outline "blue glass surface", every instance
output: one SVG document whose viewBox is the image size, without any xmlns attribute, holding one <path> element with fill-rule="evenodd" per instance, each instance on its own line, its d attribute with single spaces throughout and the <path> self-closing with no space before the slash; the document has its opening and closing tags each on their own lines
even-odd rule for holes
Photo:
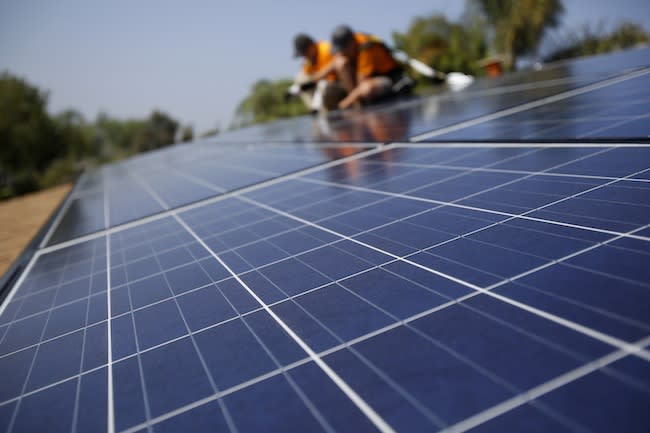
<svg viewBox="0 0 650 433">
<path fill-rule="evenodd" d="M 518 139 L 647 136 L 648 74 L 630 80 L 623 69 L 648 66 L 647 49 L 585 59 L 475 83 L 467 90 L 345 113 L 329 121 L 330 133 L 318 132 L 318 140 L 371 140 L 377 144 L 337 148 L 287 143 L 262 144 L 263 138 L 311 139 L 313 119 L 289 120 L 147 154 L 83 175 L 45 250 L 40 250 L 0 317 L 0 430 L 25 431 L 107 431 L 109 368 L 113 378 L 116 430 L 159 431 L 267 430 L 288 431 L 375 431 L 371 422 L 292 337 L 297 336 L 316 353 L 389 425 L 399 432 L 435 431 L 455 424 L 619 349 L 601 340 L 636 343 L 650 334 L 648 291 L 650 153 L 647 146 L 585 144 L 581 146 L 526 143 L 390 145 L 382 152 L 378 144 L 432 131 L 416 139 Z M 648 426 L 649 367 L 644 359 L 628 356 L 483 423 L 474 431 L 636 431 Z M 613 77 L 618 81 L 582 91 L 526 110 L 520 105 Z M 370 154 L 287 176 L 284 175 L 368 149 Z M 87 242 L 74 237 L 103 229 L 106 223 L 113 229 Z M 478 293 L 476 286 L 490 288 L 500 299 Z M 123 223 L 165 211 L 169 213 L 117 227 Z M 446 136 L 433 129 L 458 124 Z M 278 324 L 265 308 L 269 307 L 289 329 Z M 473 126 L 463 128 L 458 122 L 472 119 Z M 247 147 L 234 143 L 252 139 Z M 491 120 L 478 117 L 497 113 Z"/>
<path fill-rule="evenodd" d="M 543 412 L 537 407 L 530 404 L 526 404 L 515 408 L 472 429 L 472 433 L 497 433 L 507 431 L 524 431 L 532 433 L 542 433 L 551 432 L 566 433 L 575 431 L 575 427 L 558 416 L 554 418 L 548 415 L 547 411 Z"/>
<path fill-rule="evenodd" d="M 381 268 L 377 268 L 342 281 L 338 283 L 399 319 L 403 319 L 444 303 L 450 300 L 437 292 L 435 287 L 423 287 Z"/>
<path fill-rule="evenodd" d="M 51 384 L 60 380 L 68 378 L 80 372 L 83 340 L 84 336 L 83 332 L 79 331 L 78 332 L 45 342 L 39 346 L 31 373 L 26 388 L 29 391 Z"/>
<path fill-rule="evenodd" d="M 19 318 L 33 315 L 33 314 L 48 310 L 52 305 L 54 298 L 56 294 L 56 290 L 49 289 L 41 292 L 35 293 L 30 296 L 25 297 L 14 319 L 19 319 Z"/>
<path fill-rule="evenodd" d="M 581 426 L 595 432 L 623 431 L 628 432 L 645 432 L 650 422 L 650 415 L 647 410 L 648 393 L 626 384 L 599 372 L 595 372 L 568 384 L 541 398 L 540 401 L 568 417 Z M 593 410 L 595 406 L 601 410 Z"/>
<path fill-rule="evenodd" d="M 286 298 L 287 294 L 282 291 L 270 280 L 262 273 L 254 270 L 243 274 L 241 276 L 242 281 L 264 302 L 268 304 L 274 303 Z"/>
<path fill-rule="evenodd" d="M 519 392 L 532 388 L 579 366 L 584 359 L 568 353 L 569 348 L 562 347 L 557 335 L 551 333 L 538 335 L 539 339 L 531 341 L 525 317 L 518 321 L 501 322 L 494 320 L 478 311 L 460 306 L 453 306 L 412 322 L 412 326 L 436 342 L 501 380 Z M 471 300 L 465 302 L 469 305 L 476 304 Z"/>
<path fill-rule="evenodd" d="M 108 359 L 108 341 L 107 336 L 108 334 L 107 325 L 105 322 L 86 328 L 84 339 L 83 371 L 87 371 L 106 364 Z"/>
<path fill-rule="evenodd" d="M 82 300 L 52 310 L 50 314 L 43 338 L 48 339 L 79 329 L 85 326 L 88 306 L 88 300 Z"/>
<path fill-rule="evenodd" d="M 548 259 L 557 259 L 589 247 L 593 246 L 598 242 L 580 239 L 583 231 L 570 228 L 564 228 L 563 233 L 557 233 L 556 226 L 548 227 L 550 225 L 530 221 L 529 228 L 525 229 L 508 222 L 483 230 L 467 237 L 488 244 L 510 249 Z M 601 240 L 607 235 L 600 235 Z"/>
<path fill-rule="evenodd" d="M 113 359 L 116 360 L 132 354 L 136 352 L 136 344 L 132 314 L 126 314 L 115 318 L 111 321 L 112 343 L 112 347 Z"/>
<path fill-rule="evenodd" d="M 91 278 L 81 278 L 83 279 L 76 280 L 60 286 L 56 292 L 56 298 L 53 305 L 57 306 L 63 304 L 88 296 L 91 282 Z M 104 274 L 104 280 L 106 278 Z"/>
<path fill-rule="evenodd" d="M 372 432 L 377 432 L 376 428 L 364 414 L 355 406 L 350 404 L 349 400 L 327 375 L 313 363 L 308 363 L 289 371 L 289 376 L 306 395 L 327 421 L 330 426 L 337 431 Z"/>
<path fill-rule="evenodd" d="M 141 378 L 139 362 L 137 357 L 132 357 L 113 364 L 114 405 L 115 417 L 115 429 L 122 430 L 141 423 L 146 420 L 145 406 Z"/>
<path fill-rule="evenodd" d="M 172 293 L 169 288 L 166 280 L 163 275 L 158 274 L 138 281 L 135 281 L 129 284 L 129 291 L 133 308 L 139 308 L 172 296 Z"/>
<path fill-rule="evenodd" d="M 647 265 L 648 256 L 637 252 L 613 247 L 608 245 L 597 249 L 592 250 L 581 255 L 566 261 L 567 264 L 590 269 L 615 277 L 636 283 L 643 286 L 647 286 L 650 279 L 650 270 Z"/>
<path fill-rule="evenodd" d="M 260 308 L 259 304 L 243 286 L 234 278 L 231 278 L 217 284 L 217 286 L 221 292 L 227 299 L 232 306 L 236 309 L 239 314 L 243 314 L 250 311 Z"/>
<path fill-rule="evenodd" d="M 347 350 L 342 350 L 326 356 L 325 360 L 343 380 L 355 389 L 364 400 L 373 407 L 386 422 L 397 431 L 412 432 L 428 432 L 441 429 L 446 424 L 436 414 L 426 408 L 413 406 L 413 401 L 401 393 L 396 392 L 395 386 L 382 379 L 376 370 L 371 369 L 354 354 Z M 414 380 L 426 377 L 426 375 L 415 373 Z"/>
<path fill-rule="evenodd" d="M 22 392 L 32 361 L 37 348 L 29 348 L 0 358 L 0 374 L 2 385 L 0 388 L 0 403 L 19 396 Z"/>
<path fill-rule="evenodd" d="M 259 269 L 259 271 L 277 287 L 289 296 L 295 295 L 316 287 L 320 286 L 329 282 L 330 280 L 317 271 L 311 268 L 305 264 L 293 258 L 291 258 Z M 256 287 L 250 287 L 255 291 Z"/>
<path fill-rule="evenodd" d="M 104 218 L 104 199 L 103 194 L 92 193 L 80 198 L 72 200 L 60 223 L 54 232 L 50 240 L 50 244 L 54 244 L 103 229 L 105 225 Z"/>
<path fill-rule="evenodd" d="M 198 263 L 194 263 L 173 269 L 165 272 L 165 276 L 174 294 L 179 294 L 189 290 L 204 286 L 210 283 L 211 281 L 209 277 Z"/>
<path fill-rule="evenodd" d="M 218 389 L 224 390 L 273 370 L 277 368 L 273 361 L 245 324 L 240 320 L 234 320 L 194 335 L 195 339 Z"/>
<path fill-rule="evenodd" d="M 34 344 L 39 341 L 48 316 L 47 312 L 38 315 L 30 317 L 11 323 L 4 336 L 0 346 L 0 354 L 6 354 Z"/>
<path fill-rule="evenodd" d="M 107 368 L 103 368 L 81 376 L 80 381 L 80 387 L 78 393 L 78 405 L 76 424 L 76 428 L 78 432 L 92 431 L 97 432 L 104 431 L 107 427 L 107 411 L 108 406 L 107 402 L 108 396 L 107 388 L 108 380 Z"/>
<path fill-rule="evenodd" d="M 161 270 L 157 260 L 153 257 L 147 257 L 142 259 L 132 262 L 127 263 L 125 268 L 127 277 L 130 281 L 142 278 L 160 272 Z"/>
<path fill-rule="evenodd" d="M 157 433 L 172 433 L 183 432 L 204 433 L 223 432 L 228 431 L 228 426 L 218 401 L 213 401 L 186 412 L 180 414 L 154 425 L 154 431 Z"/>
<path fill-rule="evenodd" d="M 293 301 L 286 301 L 274 305 L 272 309 L 280 318 L 288 326 L 310 347 L 317 353 L 335 346 L 341 341 L 338 339 L 317 322 L 301 305 Z"/>
<path fill-rule="evenodd" d="M 155 417 L 212 394 L 213 390 L 209 384 L 208 378 L 194 346 L 189 338 L 185 338 L 146 352 L 141 355 L 142 368 L 151 415 Z"/>
<path fill-rule="evenodd" d="M 276 376 L 251 386 L 239 392 L 225 396 L 224 401 L 229 410 L 235 425 L 241 431 L 297 431 L 322 432 L 327 431 L 318 422 L 314 415 L 310 412 L 305 404 L 283 376 Z"/>
<path fill-rule="evenodd" d="M 0 406 L 0 427 L 3 431 L 7 431 L 9 427 L 17 402 L 11 402 Z"/>
<path fill-rule="evenodd" d="M 296 301 L 322 326 L 342 341 L 347 341 L 378 329 L 395 322 L 395 321 L 383 312 L 364 301 L 337 284 L 333 284 L 319 290 L 297 297 Z"/>
<path fill-rule="evenodd" d="M 259 311 L 246 316 L 242 318 L 250 328 L 251 332 L 259 339 L 269 354 L 273 357 L 275 362 L 281 365 L 287 365 L 306 357 L 306 353 L 282 327 L 265 311 Z"/>
<path fill-rule="evenodd" d="M 181 315 L 176 304 L 173 300 L 168 300 L 163 302 L 138 310 L 133 313 L 138 343 L 141 350 L 149 348 L 181 336 L 187 332 Z"/>
<path fill-rule="evenodd" d="M 201 289 L 183 294 L 176 299 L 190 330 L 195 331 L 234 317 L 238 315 L 228 301 L 217 287 L 211 285 Z"/>
<path fill-rule="evenodd" d="M 57 433 L 65 433 L 70 431 L 73 423 L 73 415 L 77 385 L 77 380 L 70 380 L 28 396 L 21 401 L 12 431 L 16 433 L 50 432 Z M 42 410 L 46 408 L 49 410 Z"/>
<path fill-rule="evenodd" d="M 352 254 L 348 253 L 334 246 L 325 246 L 299 256 L 299 260 L 309 266 L 333 280 L 338 280 L 342 278 L 362 271 L 370 268 L 375 264 Z M 390 256 L 384 255 L 384 262 L 391 260 Z"/>
<path fill-rule="evenodd" d="M 400 327 L 373 338 L 354 345 L 355 350 L 372 363 L 406 392 L 412 396 L 440 419 L 447 423 L 454 423 L 481 410 L 485 409 L 511 396 L 513 392 L 495 378 L 487 375 L 466 362 L 462 362 L 457 356 L 428 341 L 410 330 Z M 399 347 L 399 350 L 387 351 L 386 347 Z"/>
<path fill-rule="evenodd" d="M 532 279 L 524 278 L 519 282 L 504 285 L 495 289 L 497 293 L 564 318 L 569 318 L 574 322 L 625 340 L 632 341 L 638 340 L 647 334 L 648 326 L 643 322 L 620 315 L 626 311 L 631 311 L 637 314 L 641 313 L 644 320 L 648 318 L 644 305 L 635 300 L 629 299 L 622 299 L 610 288 L 617 287 L 629 288 L 616 283 L 613 287 L 608 281 L 597 276 L 565 269 L 561 267 L 551 267 L 547 273 L 542 271 L 534 277 L 542 279 L 537 283 Z M 611 307 L 614 313 L 608 312 Z"/>
</svg>

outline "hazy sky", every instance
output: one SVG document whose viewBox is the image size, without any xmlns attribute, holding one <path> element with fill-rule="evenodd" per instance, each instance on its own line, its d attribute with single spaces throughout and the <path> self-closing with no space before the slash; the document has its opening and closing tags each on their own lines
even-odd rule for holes
<svg viewBox="0 0 650 433">
<path fill-rule="evenodd" d="M 226 127 L 238 102 L 245 96 L 253 82 L 264 77 L 273 79 L 293 76 L 300 66 L 292 56 L 291 40 L 296 32 L 306 31 L 319 38 L 327 38 L 333 27 L 344 22 L 358 29 L 374 33 L 388 40 L 393 30 L 405 31 L 412 17 L 438 12 L 457 19 L 464 6 L 464 0 L 388 0 L 358 1 L 326 0 L 315 3 L 293 0 L 234 0 L 226 2 L 199 0 L 172 1 L 160 0 L 103 0 L 0 0 L 0 69 L 20 75 L 39 87 L 50 91 L 50 111 L 55 112 L 71 107 L 79 110 L 91 121 L 101 109 L 117 117 L 145 117 L 155 108 L 164 110 L 185 124 L 191 123 L 199 133 L 218 125 Z M 574 28 L 584 23 L 602 20 L 611 25 L 623 19 L 636 21 L 650 31 L 650 7 L 646 0 L 565 0 L 564 26 Z"/>
</svg>

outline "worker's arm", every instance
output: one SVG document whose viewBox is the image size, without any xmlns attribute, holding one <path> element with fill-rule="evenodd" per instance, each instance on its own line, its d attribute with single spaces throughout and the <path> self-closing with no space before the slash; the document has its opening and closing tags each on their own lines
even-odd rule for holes
<svg viewBox="0 0 650 433">
<path fill-rule="evenodd" d="M 323 79 L 329 74 L 333 72 L 335 72 L 335 58 L 333 58 L 327 65 L 320 70 L 311 75 L 311 79 L 314 81 L 319 81 Z"/>
<path fill-rule="evenodd" d="M 374 61 L 369 50 L 363 50 L 359 55 L 357 59 L 356 76 L 356 84 L 358 85 L 368 79 L 372 77 Z"/>
</svg>

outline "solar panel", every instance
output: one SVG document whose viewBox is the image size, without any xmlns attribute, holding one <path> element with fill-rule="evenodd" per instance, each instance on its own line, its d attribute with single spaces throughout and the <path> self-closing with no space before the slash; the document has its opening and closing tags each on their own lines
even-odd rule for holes
<svg viewBox="0 0 650 433">
<path fill-rule="evenodd" d="M 44 239 L 43 245 L 51 245 L 159 213 L 171 207 L 177 207 L 233 190 L 328 161 L 329 157 L 318 149 L 302 146 L 274 146 L 272 153 L 259 148 L 217 148 L 202 143 L 189 147 L 181 145 L 109 166 L 100 171 L 86 175 L 74 190 L 58 225 L 52 227 L 53 231 Z"/>
<path fill-rule="evenodd" d="M 647 264 L 650 253 L 650 145 L 644 142 L 502 143 L 407 142 L 342 144 L 258 143 L 253 138 L 263 127 L 240 133 L 254 144 L 245 147 L 208 142 L 177 146 L 112 165 L 83 177 L 0 309 L 0 430 L 10 432 L 129 432 L 372 431 L 393 432 L 610 431 L 643 432 L 650 426 L 650 291 Z M 519 95 L 519 105 L 496 105 L 477 117 L 458 116 L 453 124 L 445 114 L 426 131 L 423 116 L 412 140 L 426 140 L 517 123 L 520 114 L 558 131 L 577 119 L 578 107 L 618 95 L 609 107 L 617 118 L 598 117 L 601 127 L 643 116 L 645 71 L 636 51 L 564 64 L 566 70 L 590 71 L 579 87 L 540 99 Z M 635 70 L 604 78 L 612 58 Z M 370 122 L 373 114 L 364 113 L 355 121 Z M 615 136 L 623 137 L 626 130 L 614 126 Z M 542 94 L 554 87 L 541 83 Z M 506 81 L 482 86 L 509 86 Z M 289 121 L 274 128 L 291 129 Z"/>
<path fill-rule="evenodd" d="M 374 141 L 378 142 L 444 140 L 531 140 L 572 139 L 584 137 L 603 138 L 647 138 L 644 116 L 647 112 L 647 79 L 650 48 L 644 47 L 635 50 L 558 63 L 538 71 L 524 70 L 495 79 L 479 80 L 462 92 L 451 92 L 403 101 L 373 108 L 364 112 L 344 113 L 326 120 L 304 117 L 224 133 L 216 139 L 221 143 L 244 142 L 281 142 Z"/>
</svg>

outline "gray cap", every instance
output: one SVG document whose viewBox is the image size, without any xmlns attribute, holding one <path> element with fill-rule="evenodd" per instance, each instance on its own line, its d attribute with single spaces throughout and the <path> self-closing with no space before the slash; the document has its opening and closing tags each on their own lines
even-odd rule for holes
<svg viewBox="0 0 650 433">
<path fill-rule="evenodd" d="M 305 55 L 307 50 L 314 42 L 312 38 L 306 34 L 300 33 L 295 36 L 294 41 L 294 47 L 295 51 L 294 53 L 294 57 L 301 57 Z"/>
<path fill-rule="evenodd" d="M 350 27 L 346 25 L 339 26 L 333 31 L 331 40 L 332 46 L 332 52 L 336 53 L 344 49 L 349 42 L 354 38 L 354 33 Z"/>
</svg>

